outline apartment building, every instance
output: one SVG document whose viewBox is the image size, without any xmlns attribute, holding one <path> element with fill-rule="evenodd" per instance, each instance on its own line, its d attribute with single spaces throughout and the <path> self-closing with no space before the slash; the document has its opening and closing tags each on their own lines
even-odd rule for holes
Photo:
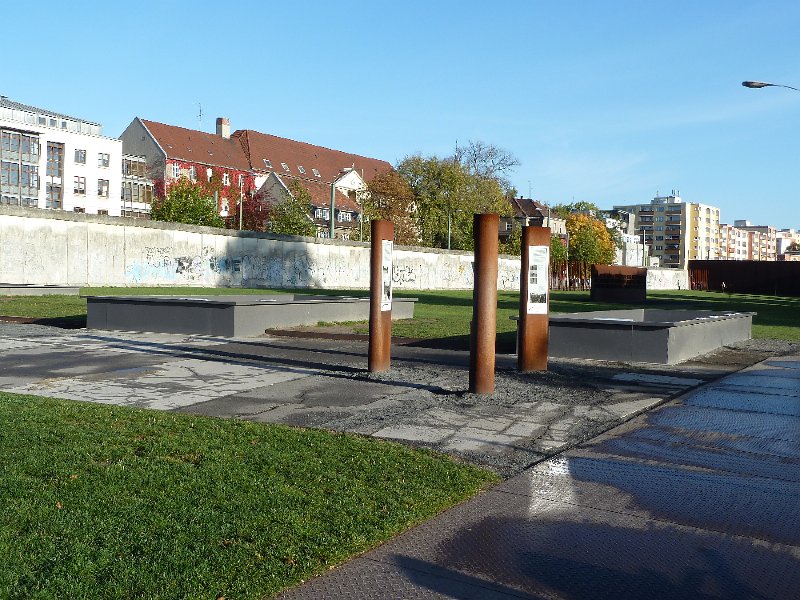
<svg viewBox="0 0 800 600">
<path fill-rule="evenodd" d="M 93 214 L 120 215 L 120 204 L 117 200 L 120 194 L 122 145 L 120 140 L 103 136 L 101 124 L 13 101 L 0 95 L 0 204 L 33 208 L 70 211 Z"/>
<path fill-rule="evenodd" d="M 748 260 L 751 254 L 750 249 L 750 233 L 729 224 L 720 224 L 720 259 L 725 260 Z"/>
<path fill-rule="evenodd" d="M 749 251 L 748 260 L 760 260 L 773 261 L 777 260 L 777 231 L 775 227 L 766 225 L 752 225 L 748 220 L 736 220 L 733 227 L 746 232 L 749 236 Z"/>
<path fill-rule="evenodd" d="M 685 269 L 689 260 L 700 259 L 717 259 L 720 255 L 720 210 L 714 206 L 698 203 L 684 202 L 678 193 L 673 190 L 671 194 L 666 196 L 656 195 L 649 204 L 620 206 L 614 206 L 614 210 L 630 212 L 634 217 L 634 233 L 641 236 L 648 250 L 651 264 L 658 264 L 663 267 Z"/>
</svg>

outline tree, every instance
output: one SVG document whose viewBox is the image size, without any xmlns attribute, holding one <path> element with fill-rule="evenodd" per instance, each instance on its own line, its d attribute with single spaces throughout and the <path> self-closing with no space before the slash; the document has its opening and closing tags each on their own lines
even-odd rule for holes
<svg viewBox="0 0 800 600">
<path fill-rule="evenodd" d="M 187 178 L 181 178 L 167 189 L 165 197 L 157 199 L 151 208 L 151 219 L 158 221 L 176 222 L 202 226 L 223 227 L 225 223 L 217 212 L 217 207 L 213 197 L 206 194 L 202 187 L 192 182 Z"/>
<path fill-rule="evenodd" d="M 616 245 L 613 238 L 603 222 L 596 218 L 586 214 L 571 213 L 566 220 L 566 226 L 569 236 L 569 261 L 576 264 L 577 269 L 576 276 L 585 279 L 589 277 L 589 269 L 592 264 L 611 264 L 615 259 Z"/>
<path fill-rule="evenodd" d="M 506 194 L 514 190 L 507 176 L 520 164 L 519 160 L 510 152 L 499 147 L 479 140 L 475 141 L 469 140 L 466 146 L 456 146 L 453 158 L 464 167 L 469 174 L 486 179 L 494 179 L 503 189 Z"/>
<path fill-rule="evenodd" d="M 268 230 L 274 233 L 305 236 L 314 236 L 316 232 L 316 227 L 310 216 L 311 198 L 308 192 L 299 181 L 293 179 L 289 186 L 290 193 L 284 199 L 269 208 Z"/>
<path fill-rule="evenodd" d="M 558 204 L 552 207 L 553 212 L 565 220 L 571 214 L 577 212 L 590 212 L 596 214 L 602 211 L 596 204 L 585 201 L 580 201 L 567 204 Z"/>
<path fill-rule="evenodd" d="M 414 221 L 414 193 L 408 184 L 397 171 L 392 170 L 378 175 L 368 183 L 368 193 L 363 202 L 363 211 L 362 218 L 367 220 L 382 219 L 391 221 L 394 225 L 394 238 L 396 243 L 403 245 L 413 245 L 419 243 L 419 236 Z M 369 231 L 364 237 L 369 240 Z"/>
<path fill-rule="evenodd" d="M 414 222 L 422 246 L 447 247 L 449 236 L 451 248 L 472 249 L 474 244 L 472 233 L 474 213 L 498 213 L 505 216 L 512 215 L 511 207 L 498 181 L 469 173 L 465 167 L 453 157 L 441 159 L 435 156 L 425 157 L 415 155 L 404 158 L 397 166 L 397 171 L 414 193 Z M 450 233 L 448 237 L 448 222 Z"/>
</svg>

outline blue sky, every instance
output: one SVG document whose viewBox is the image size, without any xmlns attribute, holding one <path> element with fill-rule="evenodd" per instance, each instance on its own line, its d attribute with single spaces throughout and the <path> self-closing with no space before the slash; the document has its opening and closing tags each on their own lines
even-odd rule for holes
<svg viewBox="0 0 800 600">
<path fill-rule="evenodd" d="M 232 129 L 247 128 L 395 162 L 412 153 L 448 155 L 456 144 L 479 139 L 510 150 L 522 162 L 511 177 L 519 192 L 552 204 L 584 199 L 607 209 L 614 204 L 647 203 L 656 194 L 678 189 L 685 200 L 719 206 L 725 223 L 738 219 L 800 230 L 800 93 L 781 88 L 743 89 L 741 80 L 754 79 L 800 87 L 800 3 L 793 1 L 529 1 L 488 2 L 455 1 L 353 2 L 294 1 L 188 2 L 75 2 L 67 10 L 62 2 L 41 1 L 33 5 L 17 2 L 3 7 L 5 57 L 0 92 L 11 99 L 102 123 L 107 136 L 117 137 L 135 116 L 213 132 L 216 116 L 230 117 Z"/>
</svg>

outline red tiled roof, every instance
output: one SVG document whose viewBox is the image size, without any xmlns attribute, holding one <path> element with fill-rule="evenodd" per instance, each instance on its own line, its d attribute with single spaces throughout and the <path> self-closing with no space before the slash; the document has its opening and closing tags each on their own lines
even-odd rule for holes
<svg viewBox="0 0 800 600">
<path fill-rule="evenodd" d="M 319 181 L 332 182 L 344 168 L 353 168 L 367 183 L 377 175 L 392 169 L 391 164 L 385 161 L 353 154 L 266 134 L 251 130 L 238 130 L 231 136 L 240 140 L 245 155 L 248 159 L 252 170 L 265 172 L 274 171 L 278 174 L 287 174 L 296 177 L 316 178 L 313 169 L 317 169 L 320 174 Z M 280 163 L 285 163 L 289 168 L 288 173 Z M 266 166 L 264 159 L 270 160 L 271 167 Z M 299 171 L 300 165 L 306 170 L 304 174 Z"/>
<path fill-rule="evenodd" d="M 535 200 L 519 197 L 521 198 L 512 198 L 510 201 L 511 205 L 516 217 L 542 217 L 547 212 L 548 207 Z"/>
<path fill-rule="evenodd" d="M 165 152 L 169 158 L 245 171 L 250 171 L 248 160 L 238 140 L 232 138 L 226 139 L 217 135 L 141 119 L 142 122 Z"/>
<path fill-rule="evenodd" d="M 331 189 L 330 185 L 322 182 L 302 179 L 298 178 L 282 177 L 278 176 L 290 190 L 292 180 L 297 181 L 304 187 L 311 197 L 311 205 L 318 208 L 330 208 L 330 193 Z M 339 189 L 336 189 L 336 209 L 354 212 L 360 212 L 361 209 L 359 205 Z"/>
</svg>

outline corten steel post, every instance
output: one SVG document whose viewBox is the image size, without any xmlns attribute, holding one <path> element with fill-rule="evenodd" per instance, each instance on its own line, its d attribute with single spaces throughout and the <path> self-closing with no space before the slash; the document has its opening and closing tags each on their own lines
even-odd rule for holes
<svg viewBox="0 0 800 600">
<path fill-rule="evenodd" d="M 494 392 L 497 292 L 499 225 L 499 214 L 475 214 L 474 219 L 475 262 L 474 271 L 473 316 L 471 326 L 470 349 L 469 392 L 487 394 Z"/>
<path fill-rule="evenodd" d="M 391 339 L 391 303 L 387 311 L 384 292 L 384 286 L 391 286 L 391 267 L 389 268 L 388 281 L 386 281 L 387 275 L 384 271 L 384 240 L 393 242 L 394 234 L 394 227 L 392 222 L 385 220 L 372 220 L 371 225 L 370 289 L 370 312 L 369 327 L 368 368 L 369 372 L 387 371 L 390 367 Z"/>
<path fill-rule="evenodd" d="M 531 247 L 544 247 L 548 250 L 541 250 L 538 255 L 542 258 L 549 257 L 550 227 L 540 227 L 522 226 L 521 255 L 520 300 L 518 328 L 518 369 L 523 372 L 547 370 L 549 331 L 549 260 L 543 265 L 534 265 L 535 273 L 531 273 Z M 541 298 L 532 299 L 530 295 L 531 291 L 532 278 L 537 278 L 533 283 L 541 289 L 541 283 L 544 282 L 546 293 L 545 303 L 542 307 Z"/>
</svg>

